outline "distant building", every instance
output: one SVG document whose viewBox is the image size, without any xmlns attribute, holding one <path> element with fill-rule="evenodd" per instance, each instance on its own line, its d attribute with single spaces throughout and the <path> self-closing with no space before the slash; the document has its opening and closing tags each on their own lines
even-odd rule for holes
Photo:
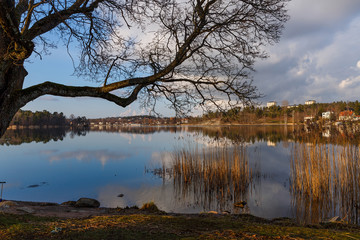
<svg viewBox="0 0 360 240">
<path fill-rule="evenodd" d="M 267 107 L 276 106 L 277 104 L 277 102 L 275 101 L 269 101 L 271 102 L 267 102 Z"/>
<path fill-rule="evenodd" d="M 286 107 L 289 108 L 287 109 L 299 107 L 296 105 L 290 105 Z"/>
<path fill-rule="evenodd" d="M 309 100 L 305 102 L 305 105 L 311 105 L 316 103 L 316 101 L 314 100 Z"/>
<path fill-rule="evenodd" d="M 353 111 L 349 110 L 345 110 L 345 111 L 340 112 L 339 117 L 339 121 L 346 121 L 353 120 L 354 116 L 355 118 L 355 113 Z"/>
<path fill-rule="evenodd" d="M 330 119 L 333 114 L 334 116 L 334 112 L 328 111 L 327 112 L 323 112 L 322 114 L 322 118 L 325 119 Z"/>
</svg>

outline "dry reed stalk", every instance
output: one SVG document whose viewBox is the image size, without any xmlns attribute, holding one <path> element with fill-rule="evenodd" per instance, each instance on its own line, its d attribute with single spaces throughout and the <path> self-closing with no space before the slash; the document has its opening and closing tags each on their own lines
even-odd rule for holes
<svg viewBox="0 0 360 240">
<path fill-rule="evenodd" d="M 246 149 L 243 145 L 231 147 L 219 147 L 205 148 L 200 151 L 198 147 L 190 147 L 181 149 L 174 152 L 173 156 L 174 160 L 173 162 L 172 173 L 174 177 L 174 186 L 183 197 L 192 193 L 199 203 L 205 209 L 211 205 L 217 204 L 219 209 L 229 209 L 229 203 L 243 200 L 247 191 L 252 178 L 251 171 L 248 162 Z"/>
<path fill-rule="evenodd" d="M 291 163 L 291 191 L 293 202 L 298 220 L 308 222 L 318 222 L 334 215 L 339 215 L 342 217 L 346 217 L 349 222 L 359 223 L 358 208 L 357 204 L 360 199 L 360 176 L 359 147 L 350 143 L 346 143 L 342 145 L 334 145 L 314 142 L 314 144 L 308 145 L 301 143 L 295 145 L 293 152 L 293 157 Z"/>
</svg>

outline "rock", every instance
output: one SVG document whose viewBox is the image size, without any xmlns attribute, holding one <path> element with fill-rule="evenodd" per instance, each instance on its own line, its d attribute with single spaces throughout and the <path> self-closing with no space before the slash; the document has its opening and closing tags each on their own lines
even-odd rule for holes
<svg viewBox="0 0 360 240">
<path fill-rule="evenodd" d="M 38 204 L 41 206 L 58 206 L 59 204 L 58 203 L 46 202 L 42 202 Z"/>
<path fill-rule="evenodd" d="M 100 206 L 100 202 L 94 199 L 88 198 L 81 198 L 75 203 L 75 207 L 81 207 L 98 208 Z"/>
<path fill-rule="evenodd" d="M 22 211 L 30 214 L 35 213 L 35 210 L 28 207 L 21 207 L 17 208 L 18 211 Z"/>
<path fill-rule="evenodd" d="M 76 201 L 67 201 L 60 204 L 63 206 L 70 206 L 75 207 L 76 203 Z"/>
<path fill-rule="evenodd" d="M 121 193 L 122 194 L 120 194 L 116 197 L 123 197 L 125 195 Z"/>
<path fill-rule="evenodd" d="M 12 206 L 17 206 L 18 204 L 18 203 L 11 201 L 3 201 L 1 202 L 0 203 L 0 208 L 8 208 Z"/>
</svg>

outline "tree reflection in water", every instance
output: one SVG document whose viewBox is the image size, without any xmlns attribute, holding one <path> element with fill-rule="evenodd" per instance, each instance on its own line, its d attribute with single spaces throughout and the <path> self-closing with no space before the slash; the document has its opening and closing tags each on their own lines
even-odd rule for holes
<svg viewBox="0 0 360 240">
<path fill-rule="evenodd" d="M 65 137 L 68 130 L 68 129 L 61 127 L 56 127 L 52 128 L 28 128 L 12 130 L 7 130 L 0 140 L 0 145 L 20 145 L 24 143 L 39 142 L 47 143 L 48 142 L 52 140 L 55 141 L 62 141 Z"/>
<path fill-rule="evenodd" d="M 360 176 L 359 146 L 348 143 L 340 145 L 329 144 L 314 142 L 313 144 L 305 143 L 295 144 L 293 152 L 291 166 L 291 185 L 290 190 L 292 197 L 292 202 L 297 220 L 304 223 L 316 223 L 330 217 L 339 216 L 346 221 L 353 223 L 359 224 Z"/>
<path fill-rule="evenodd" d="M 133 134 L 150 134 L 163 132 L 176 133 L 190 133 L 193 145 L 175 150 L 172 154 L 170 165 L 151 171 L 156 175 L 171 181 L 174 191 L 174 200 L 205 210 L 228 211 L 235 213 L 250 212 L 249 205 L 253 212 L 271 209 L 275 211 L 292 206 L 293 215 L 300 223 L 315 223 L 334 216 L 339 216 L 349 222 L 359 224 L 360 177 L 359 138 L 350 138 L 336 135 L 330 138 L 321 138 L 319 133 L 309 134 L 301 133 L 282 127 L 251 127 L 247 126 L 239 127 L 181 127 L 169 126 L 167 127 L 121 127 L 105 131 Z M 4 137 L 0 139 L 0 145 L 19 145 L 23 143 L 36 142 L 62 141 L 65 137 L 84 136 L 89 132 L 84 130 L 72 131 L 62 128 L 46 128 L 41 129 L 23 129 L 7 131 Z M 255 200 L 261 202 L 254 192 L 261 194 L 264 189 L 261 185 L 267 186 L 267 191 L 274 191 L 265 177 L 271 175 L 274 169 L 260 169 L 258 163 L 263 163 L 274 158 L 279 158 L 284 156 L 284 161 L 275 161 L 276 164 L 289 164 L 276 173 L 283 174 L 280 179 L 290 179 L 290 189 L 286 184 L 282 197 L 286 198 L 281 204 L 271 204 L 272 198 L 268 198 L 262 204 L 271 207 L 255 209 Z M 264 148 L 255 148 L 259 159 L 253 159 L 255 154 L 251 150 L 252 143 L 259 144 Z M 248 202 L 243 209 L 233 205 L 242 201 Z M 264 146 L 266 142 L 277 143 L 282 143 L 283 147 L 279 144 L 275 147 Z M 197 140 L 204 137 L 206 141 L 213 139 L 214 144 L 207 144 Z M 281 154 L 270 156 L 273 151 L 281 151 Z M 276 184 L 279 179 L 270 179 Z M 277 210 L 274 205 L 279 206 Z"/>
</svg>

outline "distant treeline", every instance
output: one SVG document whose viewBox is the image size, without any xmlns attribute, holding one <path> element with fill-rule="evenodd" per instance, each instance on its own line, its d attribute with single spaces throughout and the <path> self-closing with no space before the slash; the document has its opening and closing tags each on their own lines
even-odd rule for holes
<svg viewBox="0 0 360 240">
<path fill-rule="evenodd" d="M 51 113 L 45 110 L 43 111 L 35 111 L 37 112 L 19 110 L 14 117 L 10 125 L 23 126 L 43 126 L 47 125 L 56 126 L 63 126 L 67 125 L 67 122 L 66 117 L 62 112 L 58 113 L 58 112 Z"/>
<path fill-rule="evenodd" d="M 65 115 L 61 111 L 60 113 L 56 112 L 52 113 L 46 110 L 33 112 L 28 110 L 24 111 L 25 110 L 19 110 L 14 117 L 11 122 L 10 126 L 24 126 L 22 127 L 33 126 L 43 127 L 50 126 L 58 126 L 62 127 L 69 126 L 73 128 L 78 128 L 89 127 L 89 120 L 85 117 L 76 117 L 72 114 L 70 115 L 70 119 L 67 119 Z"/>
<path fill-rule="evenodd" d="M 222 112 L 218 111 L 210 111 L 200 117 L 192 118 L 190 122 L 194 123 L 214 119 L 219 119 L 223 123 L 246 123 L 250 124 L 259 123 L 280 123 L 289 122 L 302 123 L 305 116 L 313 116 L 315 121 L 321 119 L 322 113 L 325 112 L 330 111 L 334 113 L 334 117 L 337 118 L 342 111 L 347 110 L 352 110 L 356 115 L 360 115 L 360 101 L 350 102 L 338 101 L 340 102 L 326 103 L 316 103 L 309 105 L 302 105 L 290 106 L 285 104 L 268 107 L 259 107 L 253 106 L 240 108 L 242 107 L 233 108 L 227 111 Z"/>
</svg>

